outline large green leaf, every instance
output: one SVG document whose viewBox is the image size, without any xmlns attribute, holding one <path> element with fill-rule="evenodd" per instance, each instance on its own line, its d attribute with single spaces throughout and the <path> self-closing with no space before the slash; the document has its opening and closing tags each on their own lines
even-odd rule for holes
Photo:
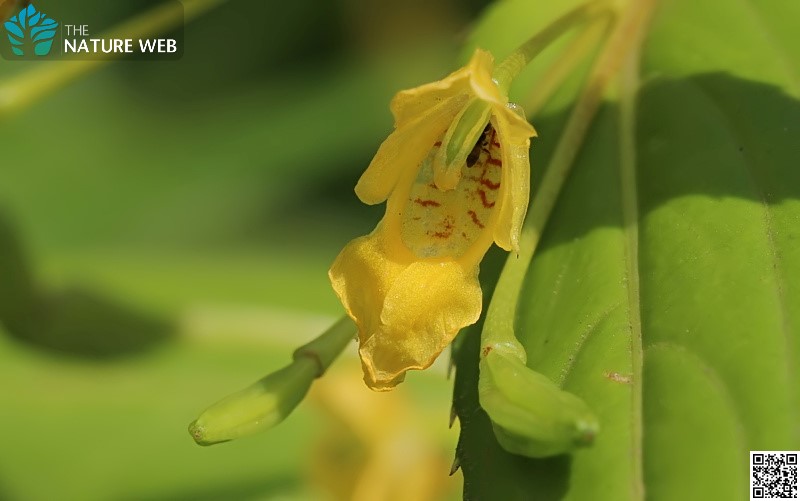
<svg viewBox="0 0 800 501">
<path fill-rule="evenodd" d="M 505 453 L 495 441 L 488 418 L 478 405 L 476 388 L 480 325 L 466 332 L 457 357 L 456 407 L 463 427 L 458 453 L 465 476 L 466 499 L 687 499 L 748 499 L 748 450 L 800 449 L 800 388 L 797 364 L 800 353 L 800 70 L 800 38 L 795 34 L 800 4 L 787 1 L 720 1 L 662 0 L 658 5 L 642 51 L 641 80 L 631 117 L 613 98 L 603 104 L 576 159 L 527 272 L 517 308 L 516 333 L 528 352 L 530 366 L 586 400 L 600 417 L 602 430 L 594 446 L 566 456 L 534 461 Z M 501 55 L 576 2 L 513 1 L 501 2 L 484 17 L 473 42 Z M 577 80 L 568 84 L 534 122 L 540 134 L 532 149 L 534 180 L 540 179 L 569 111 L 562 108 L 576 96 Z M 518 98 L 542 70 L 533 69 L 515 89 Z M 485 268 L 483 278 L 490 288 L 497 274 Z"/>
</svg>

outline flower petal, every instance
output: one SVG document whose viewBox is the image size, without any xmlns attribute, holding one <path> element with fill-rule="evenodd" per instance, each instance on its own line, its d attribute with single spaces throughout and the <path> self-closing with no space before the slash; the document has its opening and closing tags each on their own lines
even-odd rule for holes
<svg viewBox="0 0 800 501">
<path fill-rule="evenodd" d="M 468 64 L 439 81 L 399 92 L 392 100 L 391 109 L 395 119 L 395 131 L 384 141 L 367 169 L 361 177 L 356 187 L 356 193 L 363 202 L 371 205 L 385 201 L 405 169 L 416 168 L 425 157 L 435 141 L 448 129 L 457 114 L 463 111 L 471 96 L 477 95 L 480 99 L 498 104 L 505 102 L 491 76 L 493 69 L 493 56 L 488 52 L 477 48 Z"/>
<path fill-rule="evenodd" d="M 494 230 L 495 244 L 506 250 L 518 250 L 519 237 L 529 201 L 530 185 L 530 169 L 529 160 L 530 138 L 536 136 L 536 131 L 524 118 L 508 107 L 504 106 L 495 106 L 492 123 L 497 131 L 501 148 L 502 166 L 501 200 L 497 223 Z"/>
<path fill-rule="evenodd" d="M 339 297 L 347 312 L 357 325 L 360 332 L 374 332 L 380 325 L 380 315 L 385 297 L 395 277 L 399 275 L 408 264 L 387 260 L 380 224 L 372 234 L 354 239 L 346 245 L 337 257 L 329 270 L 329 276 L 334 290 Z"/>
<path fill-rule="evenodd" d="M 348 312 L 359 328 L 360 351 L 367 384 L 374 390 L 389 390 L 402 380 L 407 370 L 427 368 L 462 328 L 477 321 L 481 310 L 481 291 L 477 277 L 477 267 L 467 270 L 455 261 L 436 262 L 430 261 L 402 262 L 387 254 L 380 225 L 372 235 L 355 239 L 346 246 L 335 261 L 329 273 L 333 287 Z"/>
<path fill-rule="evenodd" d="M 367 380 L 374 389 L 385 390 L 397 384 L 405 372 L 412 369 L 424 369 L 430 366 L 436 358 L 452 341 L 460 329 L 477 321 L 481 311 L 481 291 L 477 276 L 477 267 L 467 271 L 457 262 L 440 262 L 418 261 L 410 265 L 396 277 L 385 299 L 381 319 L 381 328 L 373 335 L 362 341 L 359 351 L 367 374 Z"/>
<path fill-rule="evenodd" d="M 468 64 L 452 73 L 443 79 L 407 90 L 400 91 L 392 100 L 391 109 L 398 127 L 414 119 L 418 116 L 425 114 L 443 100 L 460 94 L 466 96 L 476 94 L 483 99 L 494 100 L 490 98 L 499 92 L 491 77 L 493 66 L 493 57 L 489 52 L 477 48 Z"/>
<path fill-rule="evenodd" d="M 476 96 L 485 101 L 497 104 L 503 104 L 508 101 L 500 92 L 498 87 L 492 77 L 494 66 L 494 59 L 490 52 L 479 49 L 476 49 L 466 68 L 469 74 L 471 91 Z"/>
<path fill-rule="evenodd" d="M 357 195 L 364 203 L 372 205 L 385 201 L 395 186 L 401 174 L 409 169 L 417 169 L 424 158 L 428 155 L 434 144 L 442 135 L 466 101 L 467 97 L 461 95 L 446 99 L 413 119 L 406 121 L 397 127 L 382 144 L 367 169 L 358 181 L 355 190 Z"/>
</svg>

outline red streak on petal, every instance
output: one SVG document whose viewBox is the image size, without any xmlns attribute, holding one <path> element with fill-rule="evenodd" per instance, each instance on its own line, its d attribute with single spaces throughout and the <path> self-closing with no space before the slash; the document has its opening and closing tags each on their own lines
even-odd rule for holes
<svg viewBox="0 0 800 501">
<path fill-rule="evenodd" d="M 491 208 L 495 206 L 495 202 L 489 202 L 487 199 L 487 195 L 485 191 L 481 189 L 477 190 L 477 191 L 481 199 L 482 205 L 483 203 L 484 208 Z"/>
<path fill-rule="evenodd" d="M 442 204 L 434 200 L 423 200 L 419 198 L 415 198 L 414 202 L 424 207 L 438 207 Z"/>
<path fill-rule="evenodd" d="M 427 234 L 434 237 L 444 239 L 450 238 L 453 234 L 454 222 L 453 218 L 451 216 L 447 216 L 442 223 L 443 229 L 442 231 L 432 232 L 434 233 L 428 232 Z"/>
<path fill-rule="evenodd" d="M 500 159 L 490 158 L 486 162 L 492 165 L 499 166 L 503 165 Z"/>
<path fill-rule="evenodd" d="M 480 228 L 484 228 L 483 224 L 478 217 L 475 211 L 471 210 L 470 210 L 466 212 L 470 215 L 473 222 L 476 225 Z"/>
<path fill-rule="evenodd" d="M 442 145 L 442 142 L 440 141 L 436 141 L 434 144 L 435 147 L 438 147 Z"/>
<path fill-rule="evenodd" d="M 500 187 L 500 183 L 494 183 L 488 179 L 482 178 L 481 177 L 480 182 L 480 183 L 485 186 L 491 190 L 496 190 Z"/>
</svg>

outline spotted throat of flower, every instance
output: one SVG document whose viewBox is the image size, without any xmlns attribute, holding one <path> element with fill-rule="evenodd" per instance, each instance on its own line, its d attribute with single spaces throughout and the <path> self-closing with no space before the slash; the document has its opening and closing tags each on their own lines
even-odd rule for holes
<svg viewBox="0 0 800 501">
<path fill-rule="evenodd" d="M 478 279 L 478 265 L 493 242 L 507 250 L 515 249 L 529 200 L 529 145 L 535 131 L 516 107 L 508 103 L 507 94 L 492 80 L 493 58 L 487 51 L 477 50 L 468 64 L 443 80 L 398 93 L 392 103 L 396 129 L 384 142 L 355 189 L 360 199 L 369 205 L 387 201 L 385 215 L 374 231 L 347 244 L 333 264 L 329 273 L 332 285 L 359 331 L 359 351 L 367 385 L 374 390 L 388 390 L 402 381 L 407 370 L 428 368 L 462 327 L 475 323 L 481 314 L 482 295 Z"/>
</svg>

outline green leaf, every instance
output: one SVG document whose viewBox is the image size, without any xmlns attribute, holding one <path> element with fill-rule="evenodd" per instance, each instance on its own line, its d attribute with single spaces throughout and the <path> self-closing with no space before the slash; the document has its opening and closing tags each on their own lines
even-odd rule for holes
<svg viewBox="0 0 800 501">
<path fill-rule="evenodd" d="M 777 1 L 700 2 L 673 0 L 659 3 L 644 46 L 634 113 L 628 117 L 617 99 L 609 98 L 598 113 L 576 159 L 527 272 L 517 308 L 516 333 L 528 352 L 528 365 L 586 401 L 600 418 L 601 429 L 594 446 L 569 455 L 536 461 L 508 454 L 496 443 L 489 421 L 477 403 L 477 368 L 480 325 L 466 332 L 457 356 L 456 407 L 463 427 L 458 452 L 464 473 L 466 499 L 664 499 L 748 499 L 748 450 L 800 449 L 800 389 L 797 362 L 800 356 L 800 170 L 797 165 L 800 124 L 800 67 L 790 55 L 800 54 L 800 40 L 791 26 L 800 16 L 800 4 Z M 477 30 L 474 42 L 503 56 L 511 47 L 578 2 L 551 4 L 506 0 L 489 12 Z M 576 95 L 578 77 L 567 84 L 534 123 L 540 133 L 531 150 L 534 180 L 540 180 L 569 111 L 560 109 Z M 496 281 L 496 272 L 483 275 L 484 282 Z M 534 79 L 542 68 L 534 68 L 525 78 Z M 518 100 L 525 87 L 514 87 Z"/>
</svg>

